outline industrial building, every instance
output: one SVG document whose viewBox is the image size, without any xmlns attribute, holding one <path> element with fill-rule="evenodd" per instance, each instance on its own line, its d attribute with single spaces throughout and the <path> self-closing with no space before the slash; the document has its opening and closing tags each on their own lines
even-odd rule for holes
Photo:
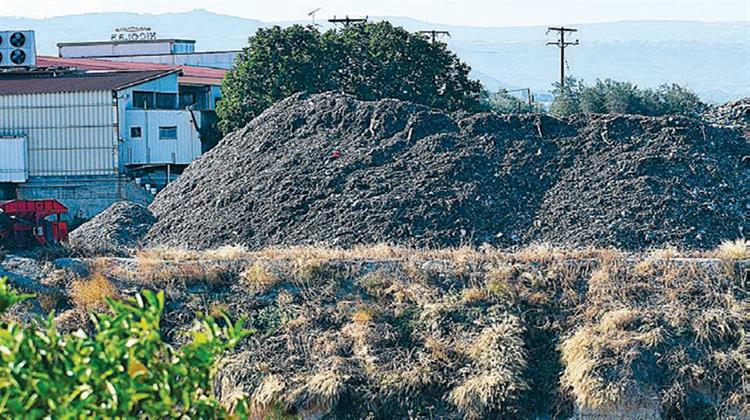
<svg viewBox="0 0 750 420">
<path fill-rule="evenodd" d="M 59 57 L 64 58 L 84 58 L 111 61 L 161 64 L 230 69 L 240 51 L 236 50 L 223 51 L 195 52 L 195 40 L 167 39 L 120 39 L 113 36 L 114 40 L 104 41 L 61 43 L 57 44 Z"/>
<path fill-rule="evenodd" d="M 58 199 L 71 210 L 68 217 L 91 217 L 117 200 L 127 200 L 148 204 L 153 196 L 216 140 L 212 126 L 215 121 L 215 108 L 221 96 L 221 82 L 226 70 L 182 65 L 111 61 L 97 59 L 36 56 L 33 31 L 0 31 L 0 52 L 6 60 L 0 62 L 0 199 Z M 168 52 L 187 53 L 191 48 L 169 46 L 169 50 L 160 50 L 162 42 L 151 42 L 155 49 L 144 48 L 140 41 L 119 42 L 115 52 L 136 53 Z"/>
<path fill-rule="evenodd" d="M 6 198 L 57 198 L 79 216 L 89 217 L 105 208 L 114 201 L 125 199 L 137 202 L 149 202 L 160 179 L 163 185 L 168 174 L 178 172 L 202 152 L 201 135 L 202 113 L 190 107 L 194 99 L 181 96 L 178 81 L 180 70 L 116 71 L 92 71 L 49 69 L 34 69 L 26 71 L 11 71 L 0 73 L 0 180 Z"/>
</svg>

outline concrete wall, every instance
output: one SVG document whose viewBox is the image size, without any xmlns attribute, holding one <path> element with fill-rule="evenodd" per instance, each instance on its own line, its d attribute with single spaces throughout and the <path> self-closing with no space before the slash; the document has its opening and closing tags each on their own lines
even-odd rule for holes
<svg viewBox="0 0 750 420">
<path fill-rule="evenodd" d="M 23 199 L 39 199 L 54 198 L 59 200 L 70 209 L 66 218 L 70 221 L 77 213 L 88 219 L 97 214 L 116 201 L 126 200 L 147 205 L 152 201 L 153 196 L 145 191 L 128 178 L 115 176 L 103 176 L 101 177 L 75 177 L 57 178 L 53 177 L 33 178 L 26 183 L 19 185 L 16 189 L 16 198 Z"/>
</svg>

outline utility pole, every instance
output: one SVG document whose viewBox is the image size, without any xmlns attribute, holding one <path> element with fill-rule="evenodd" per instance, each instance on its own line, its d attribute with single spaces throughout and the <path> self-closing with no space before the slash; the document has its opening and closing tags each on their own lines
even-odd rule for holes
<svg viewBox="0 0 750 420">
<path fill-rule="evenodd" d="M 315 14 L 323 8 L 321 7 L 320 7 L 308 13 L 308 16 L 310 16 L 312 20 L 312 26 L 318 26 L 315 22 Z"/>
<path fill-rule="evenodd" d="M 349 27 L 351 23 L 363 23 L 367 22 L 368 18 L 368 15 L 364 18 L 349 18 L 348 15 L 344 18 L 338 18 L 334 15 L 333 19 L 328 19 L 328 22 L 335 24 L 342 23 L 345 27 Z"/>
<path fill-rule="evenodd" d="M 451 37 L 450 32 L 446 31 L 430 30 L 423 30 L 416 33 L 424 35 L 429 35 L 431 39 L 432 44 L 435 44 L 436 41 L 438 36 L 447 35 L 445 36 Z"/>
<path fill-rule="evenodd" d="M 577 31 L 577 29 L 564 27 L 549 27 L 547 31 L 548 35 L 550 31 L 554 31 L 559 33 L 559 40 L 556 42 L 548 42 L 547 45 L 554 45 L 559 47 L 560 51 L 560 82 L 561 88 L 564 88 L 565 82 L 565 48 L 568 46 L 579 45 L 579 40 L 577 39 L 573 42 L 565 42 L 565 36 L 566 32 L 572 33 Z"/>
<path fill-rule="evenodd" d="M 527 101 L 529 106 L 533 106 L 534 98 L 531 92 L 531 88 L 520 88 L 522 89 L 507 90 L 503 89 L 503 91 L 507 93 L 518 92 L 525 92 L 527 95 Z"/>
</svg>

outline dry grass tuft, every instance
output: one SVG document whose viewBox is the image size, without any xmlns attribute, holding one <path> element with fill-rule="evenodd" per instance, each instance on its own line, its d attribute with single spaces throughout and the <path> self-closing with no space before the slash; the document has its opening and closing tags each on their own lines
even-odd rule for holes
<svg viewBox="0 0 750 420">
<path fill-rule="evenodd" d="M 373 321 L 375 314 L 373 308 L 369 307 L 361 307 L 351 315 L 351 321 L 360 324 L 365 324 Z"/>
<path fill-rule="evenodd" d="M 272 271 L 268 264 L 261 261 L 256 261 L 242 272 L 240 276 L 241 284 L 256 293 L 265 293 L 278 284 L 281 280 L 279 276 Z"/>
<path fill-rule="evenodd" d="M 717 249 L 712 252 L 712 255 L 716 258 L 727 260 L 746 260 L 750 259 L 750 241 L 743 239 L 738 239 L 734 241 L 724 241 Z"/>
<path fill-rule="evenodd" d="M 250 400 L 250 404 L 255 412 L 262 413 L 268 410 L 283 398 L 286 392 L 286 384 L 280 376 L 276 375 L 269 375 L 264 378 L 259 386 L 255 390 Z"/>
<path fill-rule="evenodd" d="M 544 243 L 539 243 L 537 244 L 533 244 L 523 248 L 515 253 L 514 257 L 519 260 L 525 262 L 549 262 L 558 259 L 558 260 L 567 258 L 565 251 Z"/>
<path fill-rule="evenodd" d="M 107 278 L 100 273 L 93 273 L 88 279 L 82 280 L 76 280 L 72 282 L 70 290 L 70 297 L 75 306 L 86 310 L 97 309 L 101 309 L 106 307 L 106 298 L 116 298 L 118 294 L 117 290 Z"/>
<path fill-rule="evenodd" d="M 303 378 L 301 386 L 291 391 L 285 398 L 287 407 L 294 407 L 295 411 L 303 413 L 303 417 L 318 416 L 329 413 L 338 402 L 341 395 L 344 391 L 347 378 L 332 370 L 327 370 L 315 374 L 305 378 Z"/>
<path fill-rule="evenodd" d="M 649 252 L 649 256 L 654 259 L 671 259 L 680 257 L 681 253 L 676 247 L 672 246 L 667 246 L 667 247 L 656 249 L 654 249 Z"/>
<path fill-rule="evenodd" d="M 228 245 L 212 250 L 208 250 L 201 253 L 201 259 L 210 260 L 222 260 L 227 261 L 248 259 L 252 255 L 245 246 L 239 245 Z"/>
<path fill-rule="evenodd" d="M 464 303 L 471 304 L 475 303 L 480 302 L 486 299 L 488 295 L 487 291 L 481 288 L 473 287 L 469 287 L 471 288 L 466 288 L 461 291 L 461 298 Z"/>
<path fill-rule="evenodd" d="M 520 393 L 530 387 L 524 378 L 527 364 L 527 356 L 522 338 L 523 330 L 517 317 L 508 315 L 500 323 L 486 328 L 469 349 L 469 355 L 474 362 L 473 373 L 465 380 L 451 391 L 448 398 L 467 418 L 484 418 L 493 413 L 503 413 L 519 397 Z"/>
<path fill-rule="evenodd" d="M 153 261 L 171 261 L 173 262 L 188 261 L 199 259 L 200 254 L 199 252 L 176 247 L 154 247 L 152 248 L 142 249 L 136 252 L 136 259 L 140 261 L 152 260 Z"/>
</svg>

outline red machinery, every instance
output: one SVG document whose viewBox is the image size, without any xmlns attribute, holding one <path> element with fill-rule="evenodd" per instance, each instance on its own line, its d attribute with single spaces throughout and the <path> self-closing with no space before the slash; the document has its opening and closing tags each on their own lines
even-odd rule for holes
<svg viewBox="0 0 750 420">
<path fill-rule="evenodd" d="M 0 241 L 12 247 L 26 247 L 38 245 L 56 244 L 67 240 L 68 232 L 67 223 L 61 220 L 61 215 L 68 213 L 68 208 L 58 201 L 53 199 L 45 199 L 43 200 L 18 200 L 0 201 Z M 54 221 L 47 220 L 48 216 L 56 216 Z"/>
</svg>

